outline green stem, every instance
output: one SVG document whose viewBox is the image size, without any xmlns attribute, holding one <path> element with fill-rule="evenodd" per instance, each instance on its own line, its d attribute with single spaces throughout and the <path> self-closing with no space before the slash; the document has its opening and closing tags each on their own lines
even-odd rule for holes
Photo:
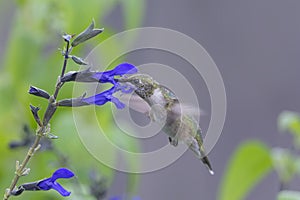
<svg viewBox="0 0 300 200">
<path fill-rule="evenodd" d="M 38 146 L 41 139 L 43 133 L 40 130 L 42 130 L 42 128 L 38 130 L 38 132 L 34 142 L 27 152 L 26 156 L 18 169 L 16 169 L 15 174 L 15 175 L 9 188 L 9 194 L 5 193 L 3 200 L 7 200 L 10 196 L 10 192 L 13 191 L 18 181 L 21 176 L 22 171 L 24 170 L 30 159 L 34 154 L 37 149 L 36 149 Z"/>
</svg>

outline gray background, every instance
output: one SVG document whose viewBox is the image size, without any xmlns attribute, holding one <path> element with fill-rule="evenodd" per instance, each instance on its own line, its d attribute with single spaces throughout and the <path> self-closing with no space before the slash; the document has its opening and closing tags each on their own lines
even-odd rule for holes
<svg viewBox="0 0 300 200">
<path fill-rule="evenodd" d="M 215 61 L 223 77 L 226 89 L 228 104 L 227 117 L 222 135 L 216 146 L 209 155 L 215 171 L 215 176 L 210 176 L 202 165 L 191 152 L 187 153 L 171 166 L 159 171 L 142 175 L 139 192 L 140 197 L 147 200 L 160 199 L 197 199 L 212 200 L 216 198 L 222 175 L 230 156 L 239 143 L 249 139 L 259 139 L 271 147 L 275 146 L 290 147 L 292 138 L 278 132 L 276 123 L 278 114 L 284 110 L 300 111 L 299 75 L 300 29 L 300 1 L 292 0 L 254 0 L 250 1 L 230 0 L 180 0 L 148 0 L 143 26 L 155 26 L 173 29 L 181 32 L 195 39 L 205 48 Z M 188 70 L 188 64 L 172 55 L 155 51 L 134 52 L 128 57 L 129 61 L 138 64 L 153 62 L 163 63 L 178 69 L 183 68 Z M 263 181 L 256 186 L 247 199 L 274 199 L 279 186 L 277 175 L 273 172 L 266 177 Z M 193 71 L 186 71 L 193 85 L 199 86 L 201 108 L 209 112 L 209 99 L 204 85 L 197 83 L 197 77 L 193 76 Z M 119 172 L 114 183 L 113 193 L 123 193 L 126 175 Z M 117 9 L 108 20 L 117 27 L 120 27 L 115 16 L 120 14 Z M 208 121 L 208 117 L 203 117 L 201 124 L 205 126 Z M 298 180 L 290 188 L 299 189 Z"/>
</svg>

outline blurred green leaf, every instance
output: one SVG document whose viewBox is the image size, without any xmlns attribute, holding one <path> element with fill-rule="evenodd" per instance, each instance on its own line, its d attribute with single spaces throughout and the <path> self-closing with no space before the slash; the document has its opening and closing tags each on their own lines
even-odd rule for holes
<svg viewBox="0 0 300 200">
<path fill-rule="evenodd" d="M 288 131 L 292 133 L 293 134 L 300 136 L 300 116 L 298 113 L 289 111 L 285 111 L 281 113 L 278 118 L 278 127 L 280 131 Z"/>
<path fill-rule="evenodd" d="M 284 190 L 286 191 L 282 191 L 278 194 L 277 199 L 278 200 L 300 200 L 300 192 L 298 191 L 294 191 Z"/>
<path fill-rule="evenodd" d="M 141 24 L 143 17 L 142 17 L 145 11 L 145 1 L 143 0 L 120 0 L 123 6 L 125 21 L 125 26 L 127 29 L 139 27 L 138 26 Z"/>
<path fill-rule="evenodd" d="M 299 177 L 300 175 L 300 158 L 297 154 L 297 156 L 295 156 L 295 160 L 294 160 L 296 171 L 296 173 Z"/>
<path fill-rule="evenodd" d="M 278 118 L 278 127 L 281 132 L 283 132 L 287 131 L 293 135 L 294 139 L 294 143 L 295 147 L 300 148 L 300 115 L 297 113 L 289 111 L 285 111 L 281 113 Z"/>
<path fill-rule="evenodd" d="M 273 148 L 271 153 L 272 157 L 273 165 L 279 176 L 280 180 L 284 183 L 286 183 L 290 181 L 294 176 L 297 171 L 299 171 L 300 173 L 299 164 L 299 159 L 294 155 L 287 149 L 279 148 Z"/>
<path fill-rule="evenodd" d="M 220 190 L 219 195 L 219 200 L 239 200 L 244 199 L 253 187 L 265 176 L 269 173 L 272 168 L 272 163 L 270 155 L 269 148 L 261 142 L 255 141 L 249 141 L 239 146 L 234 153 L 229 162 L 222 181 Z"/>
</svg>

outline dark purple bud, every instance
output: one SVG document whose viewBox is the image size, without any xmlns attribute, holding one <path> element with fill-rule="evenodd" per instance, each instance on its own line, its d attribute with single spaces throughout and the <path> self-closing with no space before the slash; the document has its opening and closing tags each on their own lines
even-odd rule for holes
<svg viewBox="0 0 300 200">
<path fill-rule="evenodd" d="M 22 138 L 21 140 L 15 141 L 15 140 L 10 142 L 9 144 L 9 148 L 12 149 L 18 148 L 20 147 L 24 147 L 28 146 L 32 144 L 34 140 L 34 137 L 32 133 L 29 129 L 28 125 L 25 124 L 23 127 Z"/>
<path fill-rule="evenodd" d="M 107 193 L 107 179 L 96 172 L 98 171 L 92 170 L 89 173 L 89 183 L 90 181 L 89 187 L 91 195 L 95 197 L 95 199 L 104 199 Z"/>
<path fill-rule="evenodd" d="M 11 192 L 10 194 L 13 196 L 18 196 L 24 192 L 22 191 L 26 191 L 25 190 L 22 186 L 19 186 L 19 187 L 12 191 Z"/>
<path fill-rule="evenodd" d="M 50 95 L 45 91 L 36 87 L 32 86 L 30 86 L 29 93 L 30 94 L 41 97 L 47 99 L 51 98 L 50 97 Z"/>
<path fill-rule="evenodd" d="M 11 149 L 15 149 L 25 147 L 30 147 L 31 145 L 34 141 L 35 137 L 35 133 L 31 130 L 29 129 L 28 125 L 25 124 L 23 127 L 23 131 L 20 136 L 20 139 L 18 140 L 14 140 L 10 142 L 9 143 L 9 148 Z M 48 150 L 52 150 L 53 148 L 52 142 L 48 138 L 52 137 L 51 134 L 47 134 L 47 138 L 45 137 L 42 138 L 40 142 L 41 146 L 40 150 L 44 151 Z"/>
<path fill-rule="evenodd" d="M 32 105 L 30 105 L 30 108 L 32 113 L 35 120 L 38 124 L 39 126 L 43 126 L 42 125 L 41 121 L 38 115 L 38 111 L 41 109 L 38 107 L 36 107 Z"/>
<path fill-rule="evenodd" d="M 69 41 L 71 40 L 73 36 L 68 34 L 64 34 L 62 35 L 63 39 L 67 42 L 71 42 Z"/>
<path fill-rule="evenodd" d="M 15 196 L 19 196 L 21 194 L 25 191 L 36 191 L 40 190 L 37 186 L 38 182 L 33 182 L 29 183 L 26 183 L 21 185 L 15 189 L 11 192 L 11 195 Z"/>
<path fill-rule="evenodd" d="M 30 140 L 21 140 L 19 141 L 11 141 L 9 144 L 9 148 L 11 149 L 15 149 L 21 147 L 29 146 L 30 145 L 32 141 Z"/>
</svg>

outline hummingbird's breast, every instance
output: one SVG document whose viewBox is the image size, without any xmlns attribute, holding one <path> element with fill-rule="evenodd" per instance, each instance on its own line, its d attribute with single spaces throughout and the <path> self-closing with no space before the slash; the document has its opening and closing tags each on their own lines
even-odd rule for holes
<svg viewBox="0 0 300 200">
<path fill-rule="evenodd" d="M 163 107 L 165 107 L 165 106 L 167 102 L 162 92 L 159 88 L 155 88 L 157 89 L 154 89 L 153 93 L 147 100 L 148 104 L 151 106 L 159 104 L 160 105 Z"/>
</svg>

